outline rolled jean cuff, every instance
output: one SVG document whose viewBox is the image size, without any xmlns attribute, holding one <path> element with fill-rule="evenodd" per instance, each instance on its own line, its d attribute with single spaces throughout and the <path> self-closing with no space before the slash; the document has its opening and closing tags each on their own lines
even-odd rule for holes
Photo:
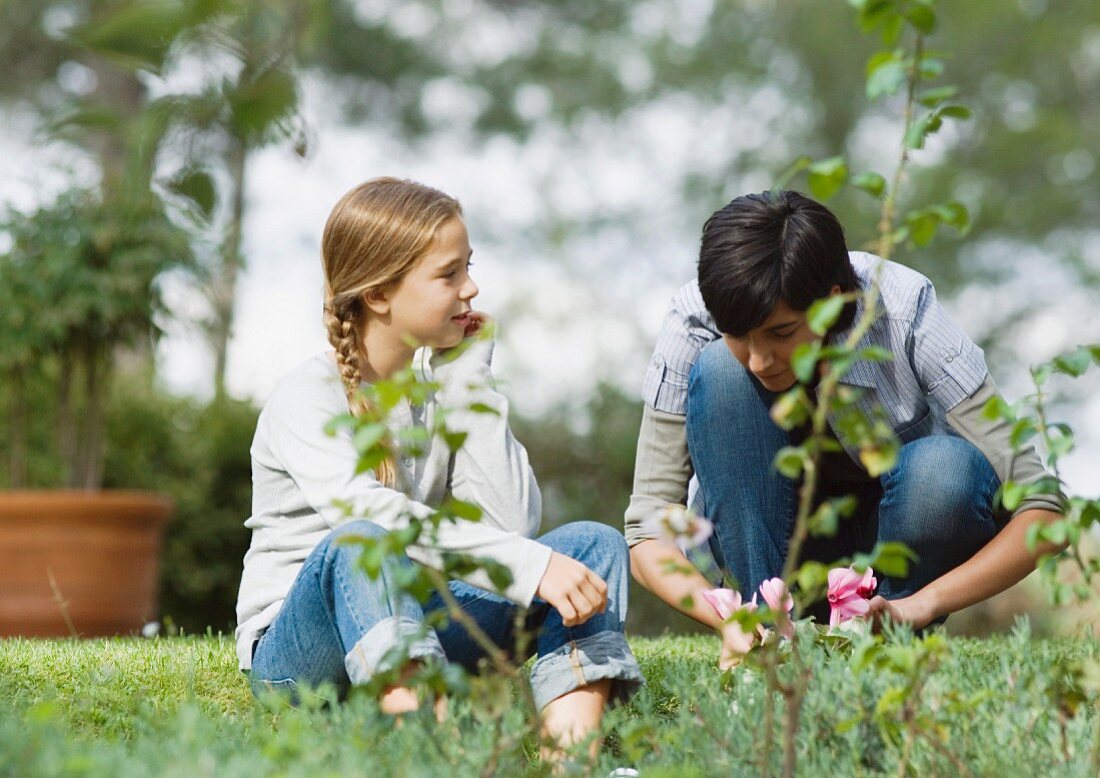
<svg viewBox="0 0 1100 778">
<path fill-rule="evenodd" d="M 399 656 L 403 659 L 419 659 L 434 657 L 445 662 L 445 653 L 434 630 L 430 630 L 424 635 L 425 625 L 421 622 L 410 618 L 388 617 L 379 622 L 364 635 L 345 656 L 345 666 L 352 685 L 365 684 L 377 672 L 392 669 L 396 657 L 389 652 L 399 647 L 406 648 Z"/>
<path fill-rule="evenodd" d="M 644 682 L 640 668 L 622 633 L 608 630 L 567 643 L 550 653 L 539 658 L 532 667 L 530 679 L 534 699 L 540 710 L 557 698 L 569 692 L 605 679 L 613 679 L 610 701 L 614 703 L 628 701 Z"/>
</svg>

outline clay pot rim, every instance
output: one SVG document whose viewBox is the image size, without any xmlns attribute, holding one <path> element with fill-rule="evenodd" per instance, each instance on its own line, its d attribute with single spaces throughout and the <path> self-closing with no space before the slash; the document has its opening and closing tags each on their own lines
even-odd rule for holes
<svg viewBox="0 0 1100 778">
<path fill-rule="evenodd" d="M 166 522 L 174 511 L 174 502 L 167 495 L 155 492 L 134 490 L 115 490 L 42 489 L 38 490 L 0 490 L 0 521 L 7 523 L 20 521 L 39 522 L 48 517 L 66 517 L 109 518 L 117 521 L 128 520 L 146 522 Z"/>
</svg>

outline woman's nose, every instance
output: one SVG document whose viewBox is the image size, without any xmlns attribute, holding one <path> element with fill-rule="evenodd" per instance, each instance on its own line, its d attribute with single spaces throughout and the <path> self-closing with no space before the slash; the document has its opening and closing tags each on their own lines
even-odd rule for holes
<svg viewBox="0 0 1100 778">
<path fill-rule="evenodd" d="M 755 374 L 760 374 L 768 372 L 773 363 L 773 356 L 770 350 L 757 349 L 750 347 L 749 360 L 748 369 Z"/>
</svg>

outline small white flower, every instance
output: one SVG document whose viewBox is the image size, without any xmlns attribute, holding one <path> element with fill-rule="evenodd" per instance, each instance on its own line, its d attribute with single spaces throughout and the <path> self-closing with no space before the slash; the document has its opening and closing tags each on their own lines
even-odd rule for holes
<svg viewBox="0 0 1100 778">
<path fill-rule="evenodd" d="M 144 638 L 153 638 L 159 634 L 161 627 L 159 622 L 154 620 L 146 623 L 142 628 L 141 632 Z"/>
<path fill-rule="evenodd" d="M 698 545 L 708 539 L 713 531 L 713 524 L 708 519 L 698 516 L 688 508 L 678 505 L 670 505 L 653 513 L 644 523 L 646 530 L 657 535 L 693 546 Z"/>
</svg>

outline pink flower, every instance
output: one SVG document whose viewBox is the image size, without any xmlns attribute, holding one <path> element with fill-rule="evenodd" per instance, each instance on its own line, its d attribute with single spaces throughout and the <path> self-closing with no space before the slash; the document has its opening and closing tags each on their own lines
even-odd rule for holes
<svg viewBox="0 0 1100 778">
<path fill-rule="evenodd" d="M 831 608 L 830 626 L 835 626 L 852 618 L 866 615 L 869 609 L 868 599 L 872 596 L 877 584 L 872 568 L 868 567 L 865 573 L 861 574 L 851 568 L 833 568 L 828 575 L 828 589 L 827 598 Z"/>
<path fill-rule="evenodd" d="M 794 625 L 789 615 L 793 609 L 794 603 L 793 598 L 790 594 L 782 578 L 775 577 L 766 580 L 759 586 L 759 591 L 768 607 L 775 616 L 776 622 L 776 628 L 781 635 L 789 639 L 794 636 Z"/>
<path fill-rule="evenodd" d="M 755 611 L 758 607 L 754 597 L 752 601 L 743 603 L 740 593 L 731 589 L 718 588 L 699 592 L 703 599 L 712 606 L 723 621 L 728 621 L 733 614 L 740 610 Z M 737 622 L 730 622 L 723 626 L 724 639 L 727 645 L 737 653 L 742 654 L 748 653 L 756 642 L 756 635 L 752 632 L 745 632 Z"/>
<path fill-rule="evenodd" d="M 717 588 L 702 591 L 701 595 L 705 601 L 713 607 L 722 620 L 726 620 L 743 605 L 740 593 L 731 589 Z"/>
</svg>

